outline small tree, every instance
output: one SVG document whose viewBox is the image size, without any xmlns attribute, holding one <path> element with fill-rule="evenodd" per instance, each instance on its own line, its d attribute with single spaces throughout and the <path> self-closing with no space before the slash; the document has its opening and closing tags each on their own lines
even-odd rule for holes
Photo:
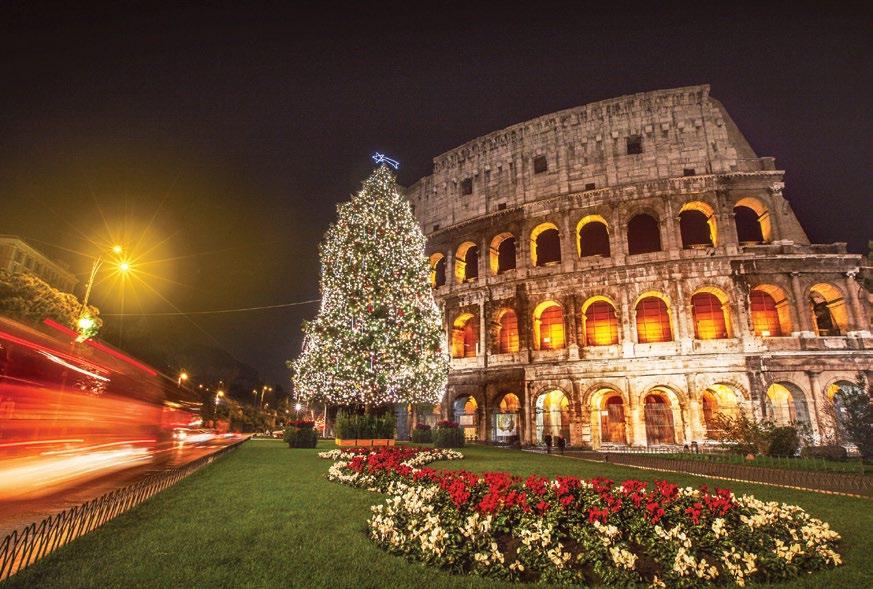
<svg viewBox="0 0 873 589">
<path fill-rule="evenodd" d="M 717 413 L 713 418 L 713 428 L 718 434 L 720 441 L 734 445 L 735 449 L 743 453 L 765 453 L 769 450 L 770 442 L 770 434 L 774 428 L 771 422 L 759 420 L 756 416 L 751 416 L 744 411 L 738 411 L 735 416 L 722 413 Z"/>
<path fill-rule="evenodd" d="M 48 318 L 76 330 L 82 304 L 75 295 L 58 290 L 39 278 L 28 273 L 11 273 L 0 270 L 0 314 L 22 321 L 36 323 Z M 89 305 L 85 311 L 95 322 L 95 332 L 103 325 L 97 308 Z"/>
<path fill-rule="evenodd" d="M 839 400 L 842 406 L 842 410 L 839 416 L 840 424 L 848 439 L 856 445 L 862 458 L 867 461 L 873 459 L 873 405 L 871 405 L 871 397 L 873 397 L 873 386 L 865 386 L 864 382 L 859 381 L 857 387 L 842 388 L 835 395 Z"/>
</svg>

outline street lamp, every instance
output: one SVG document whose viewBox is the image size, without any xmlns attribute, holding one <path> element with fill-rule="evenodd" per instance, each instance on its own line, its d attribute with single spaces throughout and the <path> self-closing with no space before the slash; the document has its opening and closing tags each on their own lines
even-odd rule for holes
<svg viewBox="0 0 873 589">
<path fill-rule="evenodd" d="M 184 371 L 181 371 L 178 377 L 178 386 L 181 387 L 182 383 L 188 380 L 189 376 L 187 372 L 183 370 Z"/>
<path fill-rule="evenodd" d="M 89 337 L 96 323 L 93 318 L 89 317 L 86 313 L 87 306 L 96 276 L 104 261 L 102 253 L 93 262 L 88 281 L 86 284 L 84 296 L 78 315 L 77 327 L 81 333 L 77 341 L 83 341 Z M 125 260 L 118 260 L 118 270 L 126 274 L 130 269 L 130 263 Z M 116 244 L 111 249 L 112 253 L 116 255 L 121 255 L 124 251 L 122 245 Z"/>
<path fill-rule="evenodd" d="M 218 390 L 215 397 L 215 403 L 216 407 L 219 404 L 220 398 L 224 396 L 225 394 L 223 390 Z"/>
</svg>

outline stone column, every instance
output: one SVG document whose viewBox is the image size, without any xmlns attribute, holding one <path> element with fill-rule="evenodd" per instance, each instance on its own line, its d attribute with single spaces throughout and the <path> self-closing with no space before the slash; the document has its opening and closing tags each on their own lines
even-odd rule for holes
<svg viewBox="0 0 873 589">
<path fill-rule="evenodd" d="M 691 440 L 700 442 L 706 438 L 705 434 L 706 430 L 705 423 L 696 389 L 695 374 L 685 373 L 688 403 L 688 411 L 685 430 L 685 442 L 690 444 Z"/>
<path fill-rule="evenodd" d="M 806 371 L 807 376 L 810 384 L 810 397 L 812 401 L 812 406 L 807 407 L 809 415 L 809 423 L 812 430 L 814 443 L 819 443 L 822 436 L 819 420 L 819 413 L 818 408 L 822 401 L 822 397 L 825 397 L 824 401 L 829 402 L 823 389 L 820 382 L 820 371 L 811 369 Z"/>
<path fill-rule="evenodd" d="M 672 306 L 671 313 L 674 319 L 672 329 L 677 329 L 679 334 L 674 334 L 674 340 L 678 341 L 680 345 L 680 350 L 684 353 L 690 352 L 693 347 L 694 332 L 693 325 L 689 325 L 689 321 L 693 316 L 693 309 L 689 300 L 685 300 L 682 283 L 677 281 L 674 290 L 675 299 Z"/>
<path fill-rule="evenodd" d="M 854 321 L 851 321 L 848 331 L 853 331 L 860 335 L 869 335 L 868 319 L 860 300 L 859 293 L 860 285 L 855 279 L 857 272 L 855 269 L 846 273 L 846 289 L 849 302 L 847 306 L 852 312 L 850 316 L 854 316 Z"/>
<path fill-rule="evenodd" d="M 486 310 L 487 306 L 485 301 L 483 300 L 479 302 L 479 347 L 478 354 L 481 359 L 486 359 L 488 354 L 488 334 L 486 316 Z M 487 366 L 487 362 L 483 360 L 479 363 Z"/>
<path fill-rule="evenodd" d="M 790 272 L 792 291 L 799 323 L 800 331 L 800 335 L 806 337 L 813 337 L 817 334 L 814 333 L 809 309 L 800 283 L 799 272 Z"/>
<path fill-rule="evenodd" d="M 644 412 L 637 394 L 636 388 L 631 383 L 628 378 L 626 387 L 628 394 L 628 406 L 630 418 L 629 423 L 629 437 L 631 441 L 631 445 L 641 447 L 647 444 Z"/>
<path fill-rule="evenodd" d="M 571 361 L 579 359 L 579 347 L 577 341 L 577 305 L 575 295 L 572 294 L 565 297 L 563 302 L 566 316 L 565 321 L 566 339 L 568 350 L 568 357 Z"/>
<path fill-rule="evenodd" d="M 622 352 L 624 357 L 634 357 L 634 334 L 635 330 L 632 326 L 632 323 L 635 319 L 635 315 L 630 305 L 626 288 L 621 288 L 620 293 L 619 307 L 622 335 L 621 343 L 622 347 Z"/>
</svg>

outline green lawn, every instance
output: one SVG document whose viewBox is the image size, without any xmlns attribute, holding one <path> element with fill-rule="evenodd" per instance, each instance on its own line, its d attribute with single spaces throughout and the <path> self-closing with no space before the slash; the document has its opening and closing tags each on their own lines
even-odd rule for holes
<svg viewBox="0 0 873 589">
<path fill-rule="evenodd" d="M 380 499 L 373 493 L 328 482 L 324 476 L 330 462 L 318 458 L 314 450 L 291 450 L 279 441 L 249 441 L 243 447 L 97 531 L 67 546 L 1 586 L 5 588 L 108 587 L 261 587 L 274 589 L 289 587 L 417 587 L 498 587 L 502 584 L 474 577 L 455 576 L 386 554 L 365 538 L 365 528 L 370 506 Z M 798 504 L 829 523 L 845 537 L 841 551 L 847 564 L 838 569 L 809 576 L 777 587 L 873 588 L 873 501 L 757 486 L 706 481 L 763 497 Z M 467 459 L 445 466 L 470 470 L 505 470 L 520 474 L 573 474 L 584 477 L 605 475 L 618 480 L 666 478 L 681 484 L 701 485 L 704 479 L 513 451 L 476 446 L 463 449 Z"/>
</svg>

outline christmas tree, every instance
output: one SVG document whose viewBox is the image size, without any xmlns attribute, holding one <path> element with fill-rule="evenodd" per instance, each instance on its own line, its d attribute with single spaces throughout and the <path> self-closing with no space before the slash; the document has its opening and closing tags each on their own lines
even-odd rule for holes
<svg viewBox="0 0 873 589">
<path fill-rule="evenodd" d="M 408 201 L 398 192 L 394 174 L 383 164 L 364 182 L 362 190 L 337 208 L 337 222 L 330 226 L 320 247 L 322 270 L 320 285 L 322 297 L 318 317 L 304 325 L 303 353 L 291 365 L 298 397 L 310 401 L 370 407 L 392 403 L 438 403 L 444 394 L 447 381 L 448 363 L 440 317 L 428 280 L 429 267 L 425 256 L 425 237 L 413 216 Z"/>
</svg>

